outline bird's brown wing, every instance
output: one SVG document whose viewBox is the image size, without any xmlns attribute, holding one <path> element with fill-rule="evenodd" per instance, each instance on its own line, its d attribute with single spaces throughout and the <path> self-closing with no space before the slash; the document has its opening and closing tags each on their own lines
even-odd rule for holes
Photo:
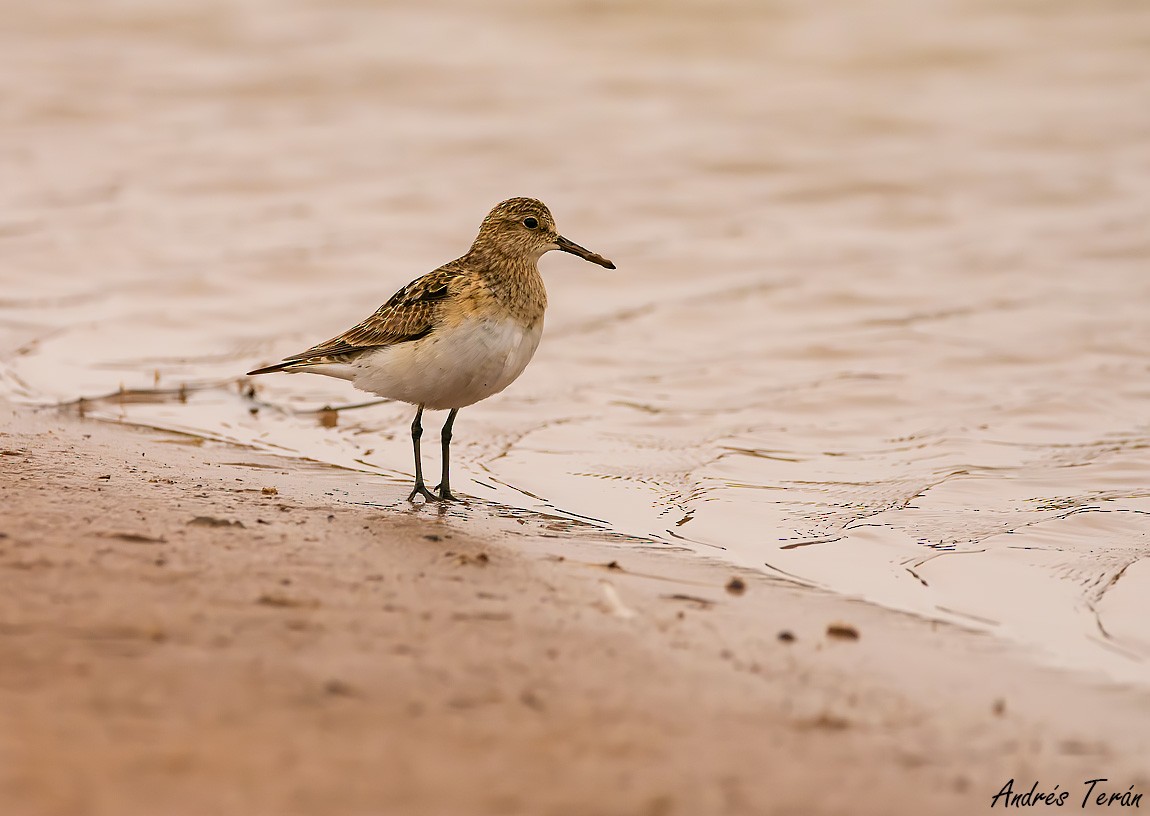
<svg viewBox="0 0 1150 816">
<path fill-rule="evenodd" d="M 452 282 L 460 275 L 460 271 L 452 262 L 404 286 L 371 316 L 340 335 L 302 352 L 285 358 L 283 362 L 251 372 L 249 374 L 266 373 L 292 367 L 331 362 L 345 362 L 363 352 L 423 338 L 434 330 L 442 303 L 450 296 Z"/>
</svg>

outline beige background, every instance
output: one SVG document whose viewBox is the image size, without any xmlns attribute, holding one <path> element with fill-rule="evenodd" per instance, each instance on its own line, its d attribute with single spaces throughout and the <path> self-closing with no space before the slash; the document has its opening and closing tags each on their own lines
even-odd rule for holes
<svg viewBox="0 0 1150 816">
<path fill-rule="evenodd" d="M 348 411 L 334 430 L 288 410 L 359 401 L 361 395 L 319 378 L 263 378 L 258 416 L 233 382 L 242 371 L 330 336 L 361 318 L 409 279 L 463 252 L 484 212 L 499 198 L 535 194 L 550 203 L 565 234 L 618 262 L 617 273 L 555 256 L 543 261 L 553 304 L 539 357 L 508 393 L 464 413 L 455 429 L 460 490 L 510 507 L 548 509 L 908 610 L 1002 633 L 1055 662 L 1141 683 L 1150 679 L 1147 418 L 1150 267 L 1150 10 L 1136 2 L 547 3 L 422 4 L 296 1 L 4 3 L 0 51 L 0 394 L 36 404 L 131 389 L 203 384 L 185 404 L 161 396 L 89 404 L 88 411 L 389 475 L 375 499 L 398 503 L 409 468 L 406 405 Z"/>
</svg>

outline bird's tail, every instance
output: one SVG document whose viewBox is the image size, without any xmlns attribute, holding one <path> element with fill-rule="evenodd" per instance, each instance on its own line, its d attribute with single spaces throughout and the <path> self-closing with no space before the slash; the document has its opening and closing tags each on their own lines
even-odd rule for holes
<svg viewBox="0 0 1150 816">
<path fill-rule="evenodd" d="M 257 369 L 247 372 L 248 377 L 249 376 L 283 371 L 294 365 L 298 365 L 298 362 L 286 361 Z"/>
</svg>

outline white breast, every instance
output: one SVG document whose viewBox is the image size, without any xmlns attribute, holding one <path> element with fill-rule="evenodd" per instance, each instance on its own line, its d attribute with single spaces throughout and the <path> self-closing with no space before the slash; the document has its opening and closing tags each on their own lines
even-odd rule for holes
<svg viewBox="0 0 1150 816">
<path fill-rule="evenodd" d="M 386 348 L 365 356 L 355 363 L 354 385 L 362 390 L 436 410 L 465 407 L 502 391 L 520 375 L 531 359 L 540 341 L 543 325 L 542 319 L 529 328 L 512 319 L 497 320 L 470 320 L 456 327 L 440 329 L 423 339 Z"/>
</svg>

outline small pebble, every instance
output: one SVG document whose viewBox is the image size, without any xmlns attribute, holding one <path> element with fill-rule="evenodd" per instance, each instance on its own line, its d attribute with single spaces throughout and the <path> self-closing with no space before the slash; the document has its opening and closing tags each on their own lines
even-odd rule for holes
<svg viewBox="0 0 1150 816">
<path fill-rule="evenodd" d="M 835 639 L 848 640 L 858 640 L 860 636 L 858 631 L 853 625 L 842 623 L 832 623 L 827 626 L 826 633 L 827 637 Z"/>
</svg>

